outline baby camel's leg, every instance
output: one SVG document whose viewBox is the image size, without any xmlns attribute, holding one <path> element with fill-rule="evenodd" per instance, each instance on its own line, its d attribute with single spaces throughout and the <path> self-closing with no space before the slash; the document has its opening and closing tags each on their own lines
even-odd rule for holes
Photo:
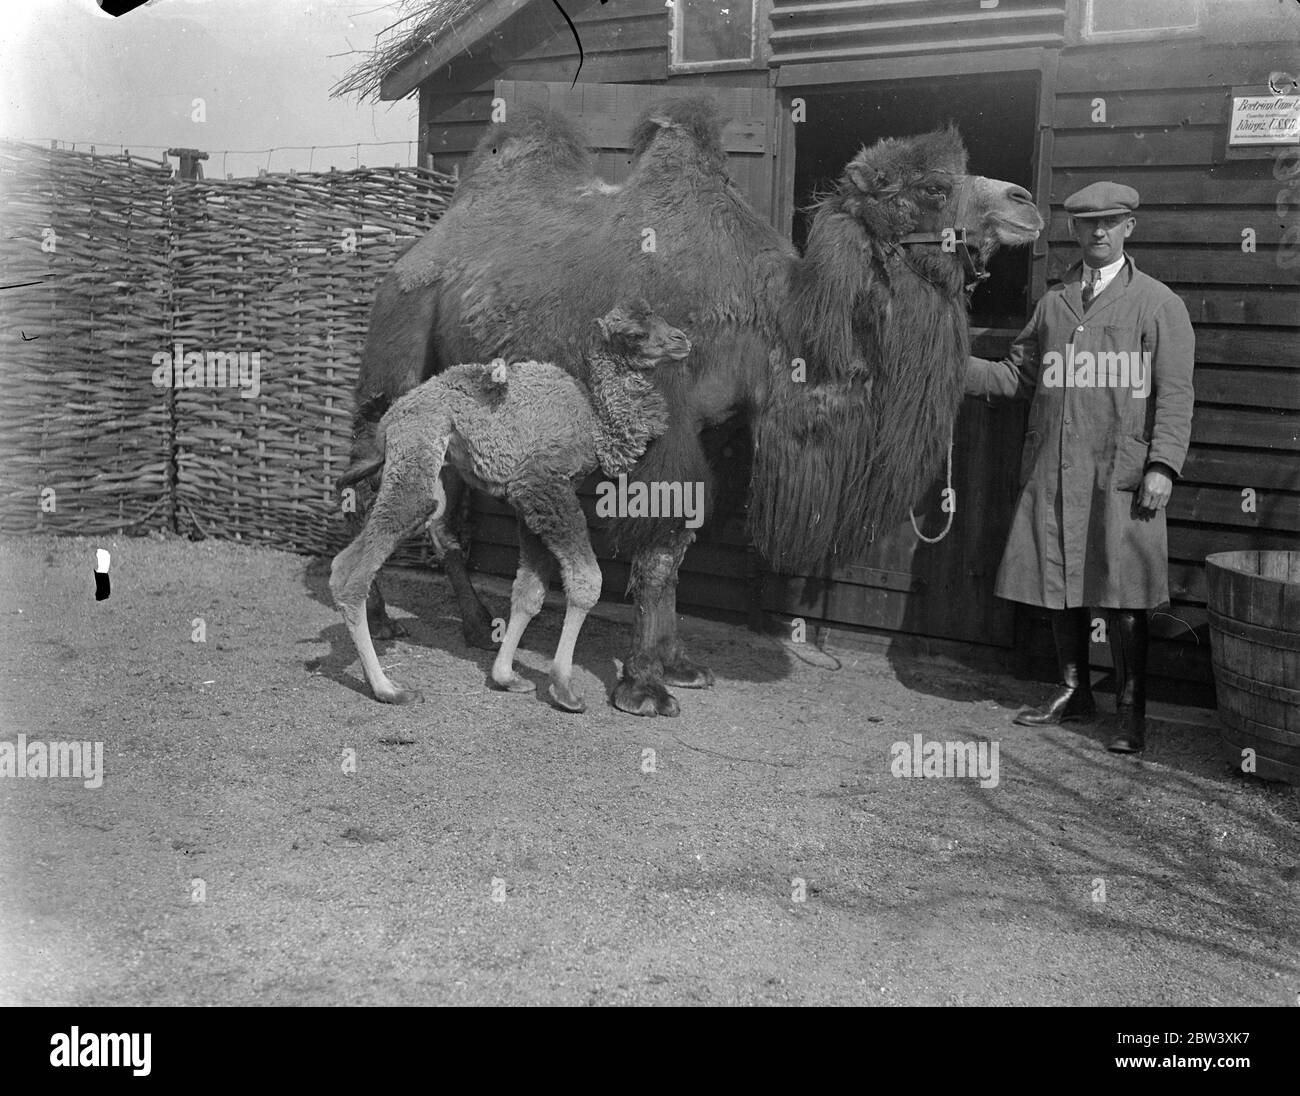
<svg viewBox="0 0 1300 1096">
<path fill-rule="evenodd" d="M 514 669 L 514 660 L 518 644 L 527 625 L 542 608 L 554 561 L 541 539 L 522 522 L 519 525 L 519 564 L 512 590 L 510 619 L 491 671 L 491 679 L 497 687 L 511 692 L 532 692 L 535 688 L 534 684 L 517 674 Z"/>
<path fill-rule="evenodd" d="M 565 478 L 530 485 L 511 494 L 511 502 L 517 506 L 522 518 L 541 539 L 558 561 L 566 593 L 567 607 L 562 632 L 551 667 L 548 695 L 556 706 L 566 711 L 581 712 L 585 710 L 585 700 L 571 688 L 573 655 L 578 635 L 587 614 L 598 600 L 601 588 L 601 573 L 591 545 L 584 514 L 572 483 Z"/>
<path fill-rule="evenodd" d="M 384 673 L 374 649 L 365 608 L 368 591 L 377 572 L 406 534 L 425 519 L 442 499 L 436 467 L 431 475 L 422 467 L 419 453 L 411 453 L 404 457 L 396 453 L 386 466 L 380 488 L 360 535 L 334 559 L 329 586 L 358 652 L 366 678 L 376 699 L 385 703 L 406 704 L 423 699 L 422 694 L 393 682 Z"/>
</svg>

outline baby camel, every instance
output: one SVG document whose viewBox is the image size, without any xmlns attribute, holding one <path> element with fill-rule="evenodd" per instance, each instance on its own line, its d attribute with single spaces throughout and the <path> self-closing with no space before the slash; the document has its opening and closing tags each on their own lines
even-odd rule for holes
<svg viewBox="0 0 1300 1096">
<path fill-rule="evenodd" d="M 350 469 L 338 480 L 340 488 L 383 470 L 381 483 L 361 533 L 333 561 L 330 586 L 360 656 L 367 680 L 377 700 L 401 705 L 423 698 L 418 691 L 398 686 L 385 675 L 375 654 L 364 605 L 373 577 L 400 541 L 423 522 L 436 542 L 446 542 L 446 498 L 439 478 L 444 462 L 450 462 L 468 484 L 509 502 L 521 517 L 519 566 L 512 590 L 510 621 L 491 671 L 494 686 L 512 692 L 533 691 L 534 685 L 514 672 L 514 656 L 523 631 L 542 606 L 554 560 L 558 560 L 568 603 L 562 632 L 551 667 L 548 694 L 558 708 L 581 713 L 586 704 L 571 688 L 572 658 L 580 626 L 600 595 L 601 577 L 575 487 L 598 465 L 609 477 L 631 470 L 651 440 L 667 428 L 667 406 L 649 374 L 661 362 L 686 358 L 692 346 L 686 336 L 640 302 L 615 308 L 596 323 L 601 339 L 586 361 L 589 388 L 553 364 L 534 362 L 456 365 L 397 400 L 381 420 L 375 439 L 384 455 Z"/>
</svg>

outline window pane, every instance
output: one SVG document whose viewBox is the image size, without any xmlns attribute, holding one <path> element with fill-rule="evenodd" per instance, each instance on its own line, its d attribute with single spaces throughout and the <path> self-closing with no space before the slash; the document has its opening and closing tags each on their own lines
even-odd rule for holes
<svg viewBox="0 0 1300 1096">
<path fill-rule="evenodd" d="M 676 0 L 678 11 L 677 30 L 681 36 L 680 57 L 683 62 L 699 62 L 719 60 L 750 59 L 752 54 L 751 38 L 754 0 Z"/>
<path fill-rule="evenodd" d="M 1197 26 L 1197 0 L 1142 0 L 1141 4 L 1129 0 L 1091 0 L 1091 31 L 1097 33 L 1192 27 Z"/>
</svg>

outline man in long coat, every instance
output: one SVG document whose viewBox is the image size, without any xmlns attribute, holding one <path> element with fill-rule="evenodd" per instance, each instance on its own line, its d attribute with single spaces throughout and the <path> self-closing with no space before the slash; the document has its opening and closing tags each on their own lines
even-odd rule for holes
<svg viewBox="0 0 1300 1096">
<path fill-rule="evenodd" d="M 1184 302 L 1165 285 L 1139 271 L 1123 248 L 1136 223 L 1139 195 L 1132 187 L 1106 181 L 1083 188 L 1064 201 L 1083 258 L 1043 298 L 1003 362 L 971 358 L 966 393 L 993 399 L 1033 398 L 1020 469 L 1020 496 L 994 590 L 998 596 L 1050 610 L 1062 685 L 1044 708 L 1020 713 L 1015 722 L 1032 726 L 1091 719 L 1095 713 L 1088 661 L 1090 609 L 1106 609 L 1117 687 L 1118 731 L 1108 749 L 1131 753 L 1144 749 L 1148 610 L 1169 601 L 1165 508 L 1188 451 L 1193 403 L 1194 334 Z"/>
</svg>

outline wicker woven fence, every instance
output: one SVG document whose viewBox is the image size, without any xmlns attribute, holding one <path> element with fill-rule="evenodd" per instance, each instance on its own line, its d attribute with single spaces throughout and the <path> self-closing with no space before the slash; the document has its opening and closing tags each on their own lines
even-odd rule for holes
<svg viewBox="0 0 1300 1096">
<path fill-rule="evenodd" d="M 5 322 L 0 325 L 0 454 L 0 522 L 5 530 L 80 533 L 159 529 L 255 541 L 299 552 L 333 553 L 345 537 L 332 482 L 348 461 L 352 396 L 374 288 L 400 252 L 442 213 L 455 185 L 452 178 L 416 168 L 381 168 L 223 180 L 178 181 L 162 163 L 0 142 L 0 304 Z"/>
</svg>

